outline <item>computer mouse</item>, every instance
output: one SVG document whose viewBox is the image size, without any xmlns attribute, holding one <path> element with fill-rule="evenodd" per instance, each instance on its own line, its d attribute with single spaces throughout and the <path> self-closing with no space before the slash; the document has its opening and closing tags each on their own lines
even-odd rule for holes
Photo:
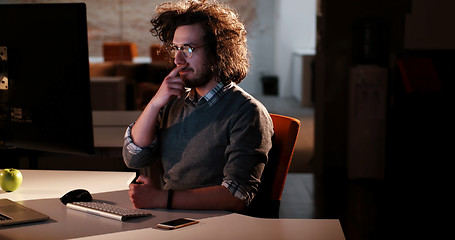
<svg viewBox="0 0 455 240">
<path fill-rule="evenodd" d="M 60 199 L 61 202 L 66 205 L 67 203 L 76 202 L 88 202 L 93 200 L 91 199 L 93 199 L 91 195 L 87 190 L 83 189 L 77 189 L 69 192 L 62 196 Z"/>
</svg>

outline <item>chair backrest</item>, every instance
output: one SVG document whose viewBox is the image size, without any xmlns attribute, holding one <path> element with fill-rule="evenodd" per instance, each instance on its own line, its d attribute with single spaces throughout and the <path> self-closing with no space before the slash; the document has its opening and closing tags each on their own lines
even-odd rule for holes
<svg viewBox="0 0 455 240">
<path fill-rule="evenodd" d="M 137 47 L 135 43 L 131 42 L 104 42 L 103 45 L 103 53 L 104 61 L 133 61 L 133 58 L 138 56 L 137 50 Z"/>
<path fill-rule="evenodd" d="M 270 114 L 274 127 L 274 137 L 272 141 L 272 148 L 269 154 L 269 160 L 264 169 L 259 187 L 258 193 L 251 204 L 247 212 L 248 215 L 263 217 L 278 217 L 279 210 L 279 206 L 286 179 L 293 154 L 300 126 L 300 121 L 294 118 L 275 114 Z"/>
<path fill-rule="evenodd" d="M 272 179 L 262 179 L 264 180 L 272 182 L 269 192 L 269 198 L 273 200 L 281 200 L 282 193 L 295 147 L 296 142 L 300 126 L 300 121 L 297 119 L 285 116 L 274 114 L 270 114 L 273 122 L 275 135 L 273 141 L 268 164 L 269 167 L 264 170 L 265 172 L 264 178 L 270 177 Z"/>
</svg>

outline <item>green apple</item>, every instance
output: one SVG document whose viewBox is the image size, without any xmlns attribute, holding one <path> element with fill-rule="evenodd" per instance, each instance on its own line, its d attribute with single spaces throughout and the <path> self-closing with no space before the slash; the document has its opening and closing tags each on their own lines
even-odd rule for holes
<svg viewBox="0 0 455 240">
<path fill-rule="evenodd" d="M 3 190 L 7 192 L 11 192 L 17 190 L 21 184 L 23 180 L 23 177 L 20 171 L 16 169 L 11 168 L 9 169 L 3 169 L 0 173 L 0 186 Z"/>
</svg>

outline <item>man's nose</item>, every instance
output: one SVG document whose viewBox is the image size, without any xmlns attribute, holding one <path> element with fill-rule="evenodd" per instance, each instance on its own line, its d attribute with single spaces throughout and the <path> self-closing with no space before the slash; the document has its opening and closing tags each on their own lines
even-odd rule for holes
<svg viewBox="0 0 455 240">
<path fill-rule="evenodd" d="M 182 51 L 180 50 L 178 50 L 175 54 L 174 62 L 176 65 L 180 65 L 186 63 L 186 59 Z"/>
</svg>

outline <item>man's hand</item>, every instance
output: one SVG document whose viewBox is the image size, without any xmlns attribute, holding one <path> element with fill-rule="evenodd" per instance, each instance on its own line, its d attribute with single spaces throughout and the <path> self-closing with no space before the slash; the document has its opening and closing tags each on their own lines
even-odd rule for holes
<svg viewBox="0 0 455 240">
<path fill-rule="evenodd" d="M 180 71 L 189 65 L 187 64 L 180 65 L 173 69 L 165 78 L 159 89 L 155 95 L 146 107 L 136 122 L 131 131 L 131 135 L 134 142 L 137 146 L 142 147 L 149 146 L 154 140 L 156 136 L 155 130 L 157 119 L 158 114 L 160 109 L 168 103 L 174 96 L 181 97 L 185 92 L 183 79 L 178 76 Z"/>
<path fill-rule="evenodd" d="M 166 76 L 161 85 L 159 89 L 151 101 L 155 104 L 154 105 L 160 108 L 167 104 L 172 97 L 176 96 L 180 98 L 185 91 L 184 86 L 185 88 L 185 83 L 181 77 L 179 77 L 179 72 L 189 65 L 186 63 L 176 67 Z"/>
<path fill-rule="evenodd" d="M 129 186 L 129 193 L 130 199 L 132 203 L 135 208 L 164 208 L 167 200 L 167 193 L 159 189 L 155 183 L 149 178 L 141 175 L 137 178 L 136 183 L 131 183 Z"/>
</svg>

